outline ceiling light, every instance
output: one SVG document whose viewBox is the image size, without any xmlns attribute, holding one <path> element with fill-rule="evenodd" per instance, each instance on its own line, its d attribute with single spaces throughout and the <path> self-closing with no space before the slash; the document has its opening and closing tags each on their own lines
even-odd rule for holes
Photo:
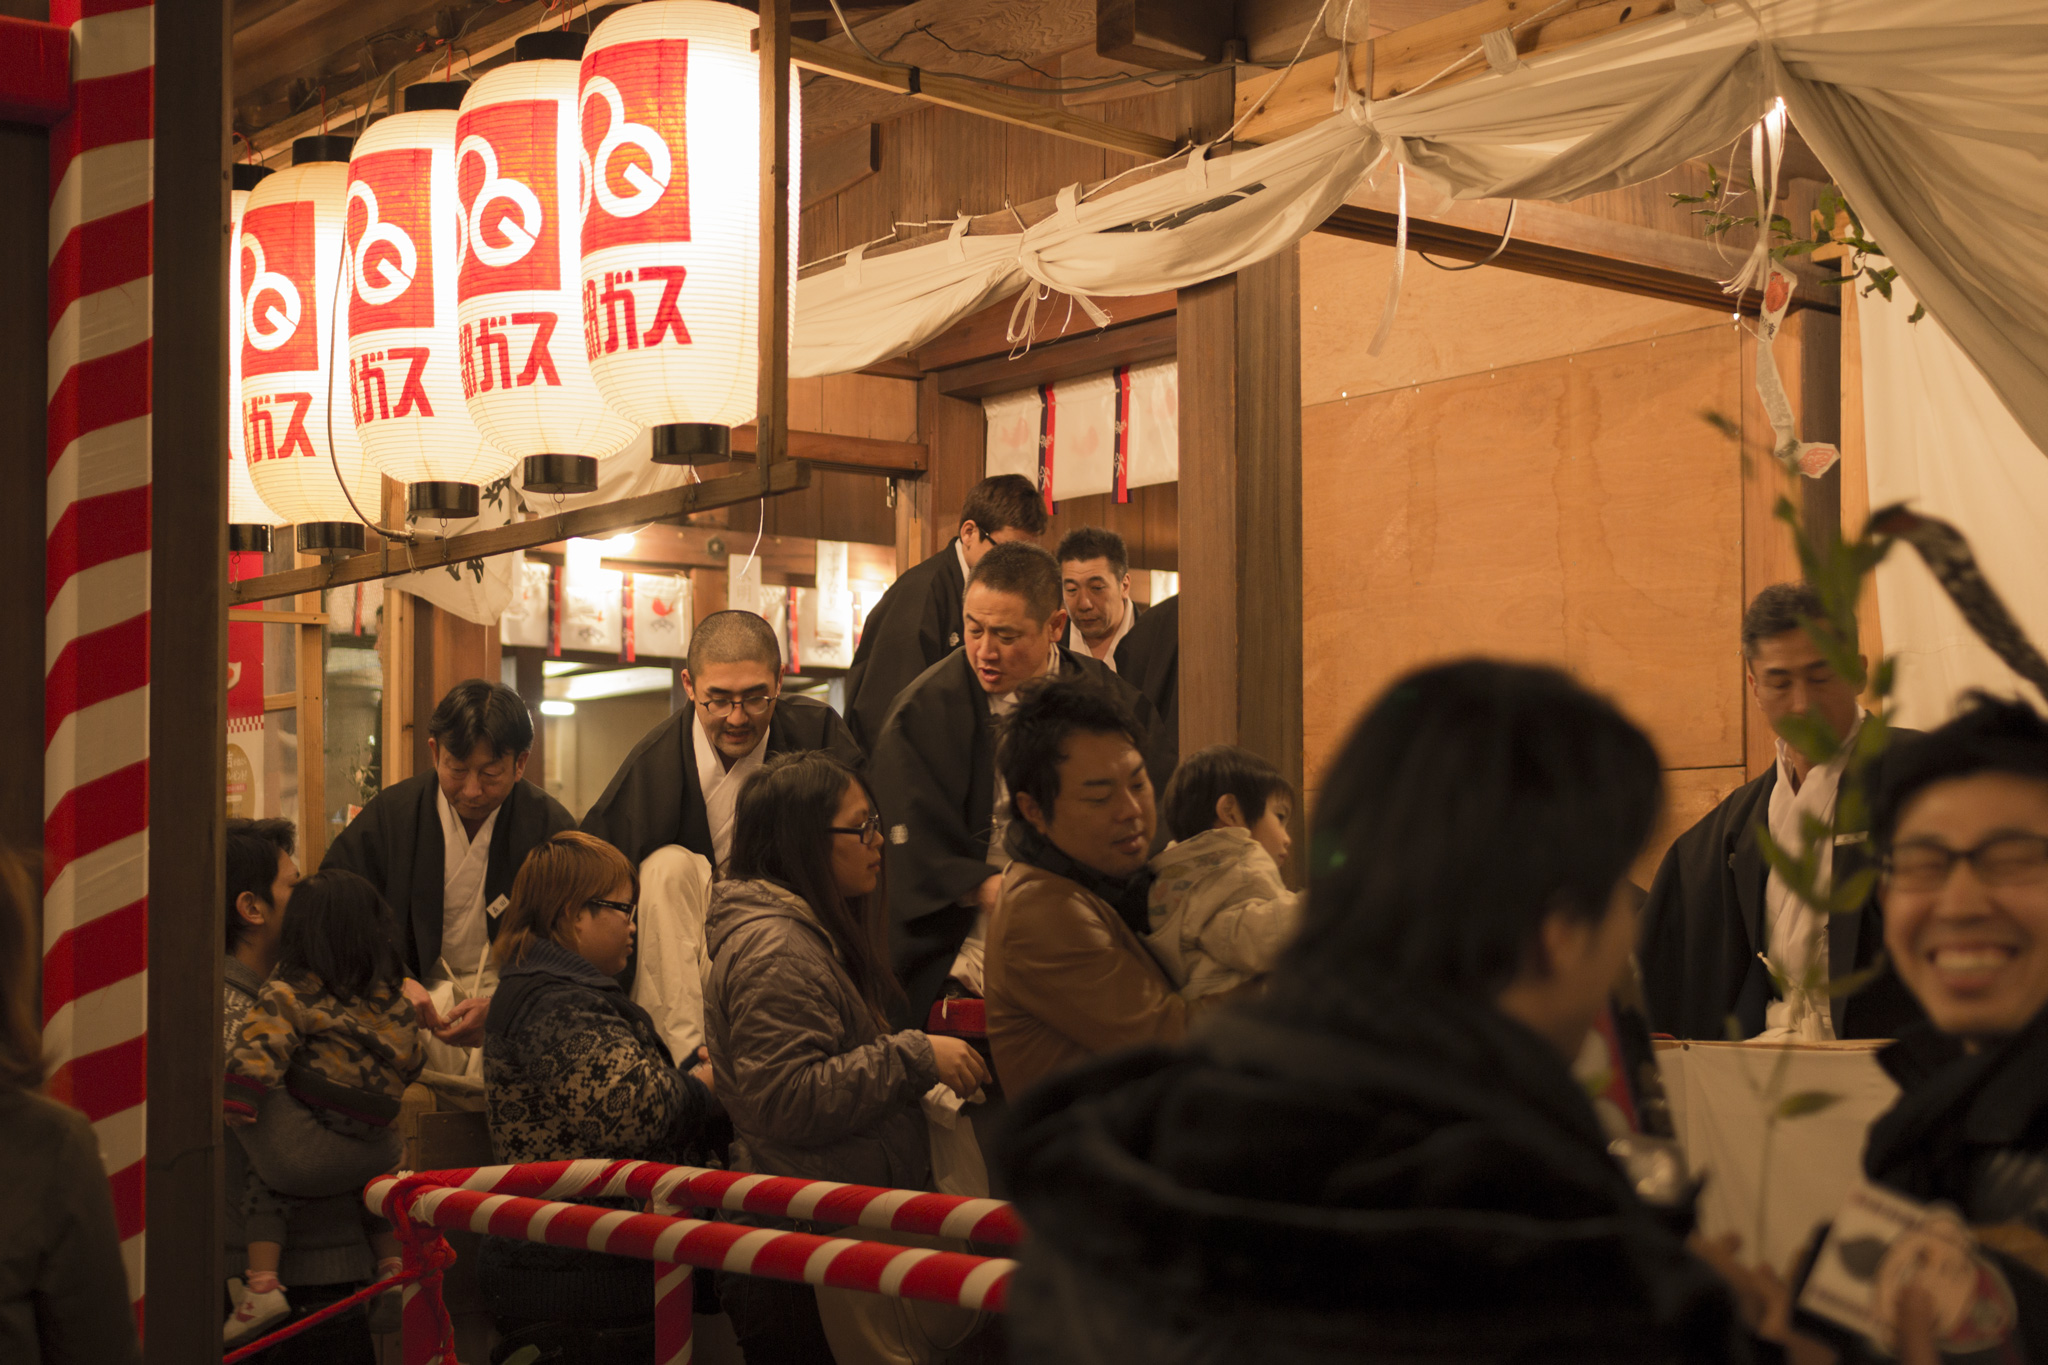
<svg viewBox="0 0 2048 1365">
<path fill-rule="evenodd" d="M 540 711 L 544 716 L 555 717 L 566 717 L 573 716 L 577 709 L 573 702 L 565 700 L 544 700 L 540 705 Z"/>
</svg>

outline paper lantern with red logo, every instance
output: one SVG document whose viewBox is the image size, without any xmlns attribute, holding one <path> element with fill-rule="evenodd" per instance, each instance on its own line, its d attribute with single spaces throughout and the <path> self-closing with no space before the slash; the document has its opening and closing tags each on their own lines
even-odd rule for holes
<svg viewBox="0 0 2048 1365">
<path fill-rule="evenodd" d="M 618 452 L 638 434 L 638 424 L 609 408 L 592 377 L 580 328 L 576 97 L 579 58 L 587 35 L 548 31 L 522 36 L 515 46 L 515 61 L 486 73 L 464 99 L 457 126 L 456 178 L 465 227 L 457 284 L 462 384 L 473 419 L 492 444 L 523 461 L 522 482 L 529 491 L 579 493 L 596 489 L 596 460 Z"/>
<path fill-rule="evenodd" d="M 343 224 L 352 138 L 324 134 L 295 140 L 292 166 L 261 181 L 246 204 L 238 242 L 242 344 L 241 421 L 252 481 L 266 505 L 295 524 L 301 552 L 344 552 L 363 548 L 363 517 L 380 512 L 381 483 L 362 452 L 347 404 L 346 375 L 336 373 L 335 352 L 345 339 L 334 312 L 342 304 Z"/>
<path fill-rule="evenodd" d="M 579 112 L 584 184 L 581 276 L 585 338 L 597 384 L 617 410 L 655 428 L 654 459 L 679 464 L 728 458 L 729 428 L 757 415 L 760 239 L 759 64 L 750 44 L 759 20 L 752 12 L 715 0 L 647 0 L 616 13 L 598 26 L 584 54 Z M 799 88 L 792 83 L 790 119 L 790 221 L 799 214 Z M 794 298 L 796 240 L 791 232 L 789 277 Z"/>
<path fill-rule="evenodd" d="M 241 421 L 232 417 L 228 424 L 228 541 L 231 552 L 268 551 L 271 527 L 286 523 L 259 498 L 249 474 Z M 241 163 L 234 165 L 230 203 L 230 243 L 235 244 L 249 193 L 271 172 L 263 166 Z M 237 305 L 229 310 L 228 385 L 228 411 L 239 415 L 241 400 L 240 309 Z M 240 250 L 230 253 L 230 298 L 240 300 L 239 272 Z"/>
<path fill-rule="evenodd" d="M 480 486 L 508 473 L 516 461 L 485 438 L 470 415 L 460 376 L 456 287 L 458 249 L 463 223 L 454 177 L 457 112 L 469 85 L 467 81 L 429 81 L 405 90 L 405 112 L 377 121 L 357 144 L 350 162 L 345 234 L 348 268 L 349 384 L 353 418 L 366 455 L 383 474 L 406 484 L 408 514 L 449 519 L 471 519 L 479 512 Z"/>
</svg>

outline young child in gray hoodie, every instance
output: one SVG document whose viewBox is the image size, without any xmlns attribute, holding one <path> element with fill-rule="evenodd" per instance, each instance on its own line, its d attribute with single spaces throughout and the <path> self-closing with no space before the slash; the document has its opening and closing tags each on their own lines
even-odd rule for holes
<svg viewBox="0 0 2048 1365">
<path fill-rule="evenodd" d="M 1300 924 L 1300 895 L 1287 889 L 1278 867 L 1292 844 L 1286 827 L 1296 796 L 1288 781 L 1266 759 L 1236 746 L 1216 745 L 1186 758 L 1169 783 L 1162 803 L 1164 820 L 1173 841 L 1151 861 L 1156 878 L 1150 894 L 1147 946 L 1187 1000 L 1230 991 L 1267 973 Z"/>
</svg>

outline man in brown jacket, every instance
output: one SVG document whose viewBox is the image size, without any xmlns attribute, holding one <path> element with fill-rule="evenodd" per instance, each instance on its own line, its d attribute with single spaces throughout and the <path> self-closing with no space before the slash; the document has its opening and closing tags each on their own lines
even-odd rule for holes
<svg viewBox="0 0 2048 1365">
<path fill-rule="evenodd" d="M 1012 856 L 987 933 L 986 982 L 988 1031 L 998 1077 L 1008 1095 L 1014 1098 L 1046 1076 L 1095 1054 L 1138 1044 L 1178 1042 L 1186 1033 L 1186 1005 L 1140 939 L 1148 927 L 1149 855 L 1156 824 L 1155 798 L 1141 751 L 1142 730 L 1114 694 L 1083 679 L 1057 679 L 1030 686 L 1005 726 L 996 757 L 1014 805 L 1007 841 Z"/>
</svg>

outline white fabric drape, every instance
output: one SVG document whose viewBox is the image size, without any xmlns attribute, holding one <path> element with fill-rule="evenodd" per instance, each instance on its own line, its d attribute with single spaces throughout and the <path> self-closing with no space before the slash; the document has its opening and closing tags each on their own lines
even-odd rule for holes
<svg viewBox="0 0 2048 1365">
<path fill-rule="evenodd" d="M 2048 446 L 2048 107 L 2048 27 L 2038 0 L 1722 0 L 1701 16 L 1665 15 L 1500 72 L 1348 110 L 1281 142 L 1190 165 L 1084 202 L 1070 186 L 1053 215 L 1022 234 L 957 238 L 812 276 L 799 286 L 791 373 L 805 375 L 850 369 L 903 352 L 1028 281 L 1083 296 L 1137 295 L 1188 286 L 1266 258 L 1314 230 L 1386 151 L 1454 197 L 1570 200 L 1655 177 L 1694 157 L 1733 158 L 1737 139 L 1781 97 L 1864 221 L 2037 444 Z"/>
<path fill-rule="evenodd" d="M 1896 282 L 1890 303 L 1875 295 L 1858 299 L 1870 503 L 1875 508 L 1898 502 L 1952 523 L 1967 537 L 1988 580 L 2033 641 L 2048 641 L 2048 599 L 2038 589 L 2048 581 L 2048 460 L 1994 395 L 1990 383 L 1932 316 L 1908 323 L 1916 299 L 1910 289 Z M 1923 730 L 1950 718 L 1961 695 L 1972 687 L 2041 701 L 1973 632 L 1940 586 L 1908 548 L 1900 546 L 1881 564 L 1875 577 L 1884 650 L 1899 657 L 1895 695 L 1898 723 Z"/>
</svg>

